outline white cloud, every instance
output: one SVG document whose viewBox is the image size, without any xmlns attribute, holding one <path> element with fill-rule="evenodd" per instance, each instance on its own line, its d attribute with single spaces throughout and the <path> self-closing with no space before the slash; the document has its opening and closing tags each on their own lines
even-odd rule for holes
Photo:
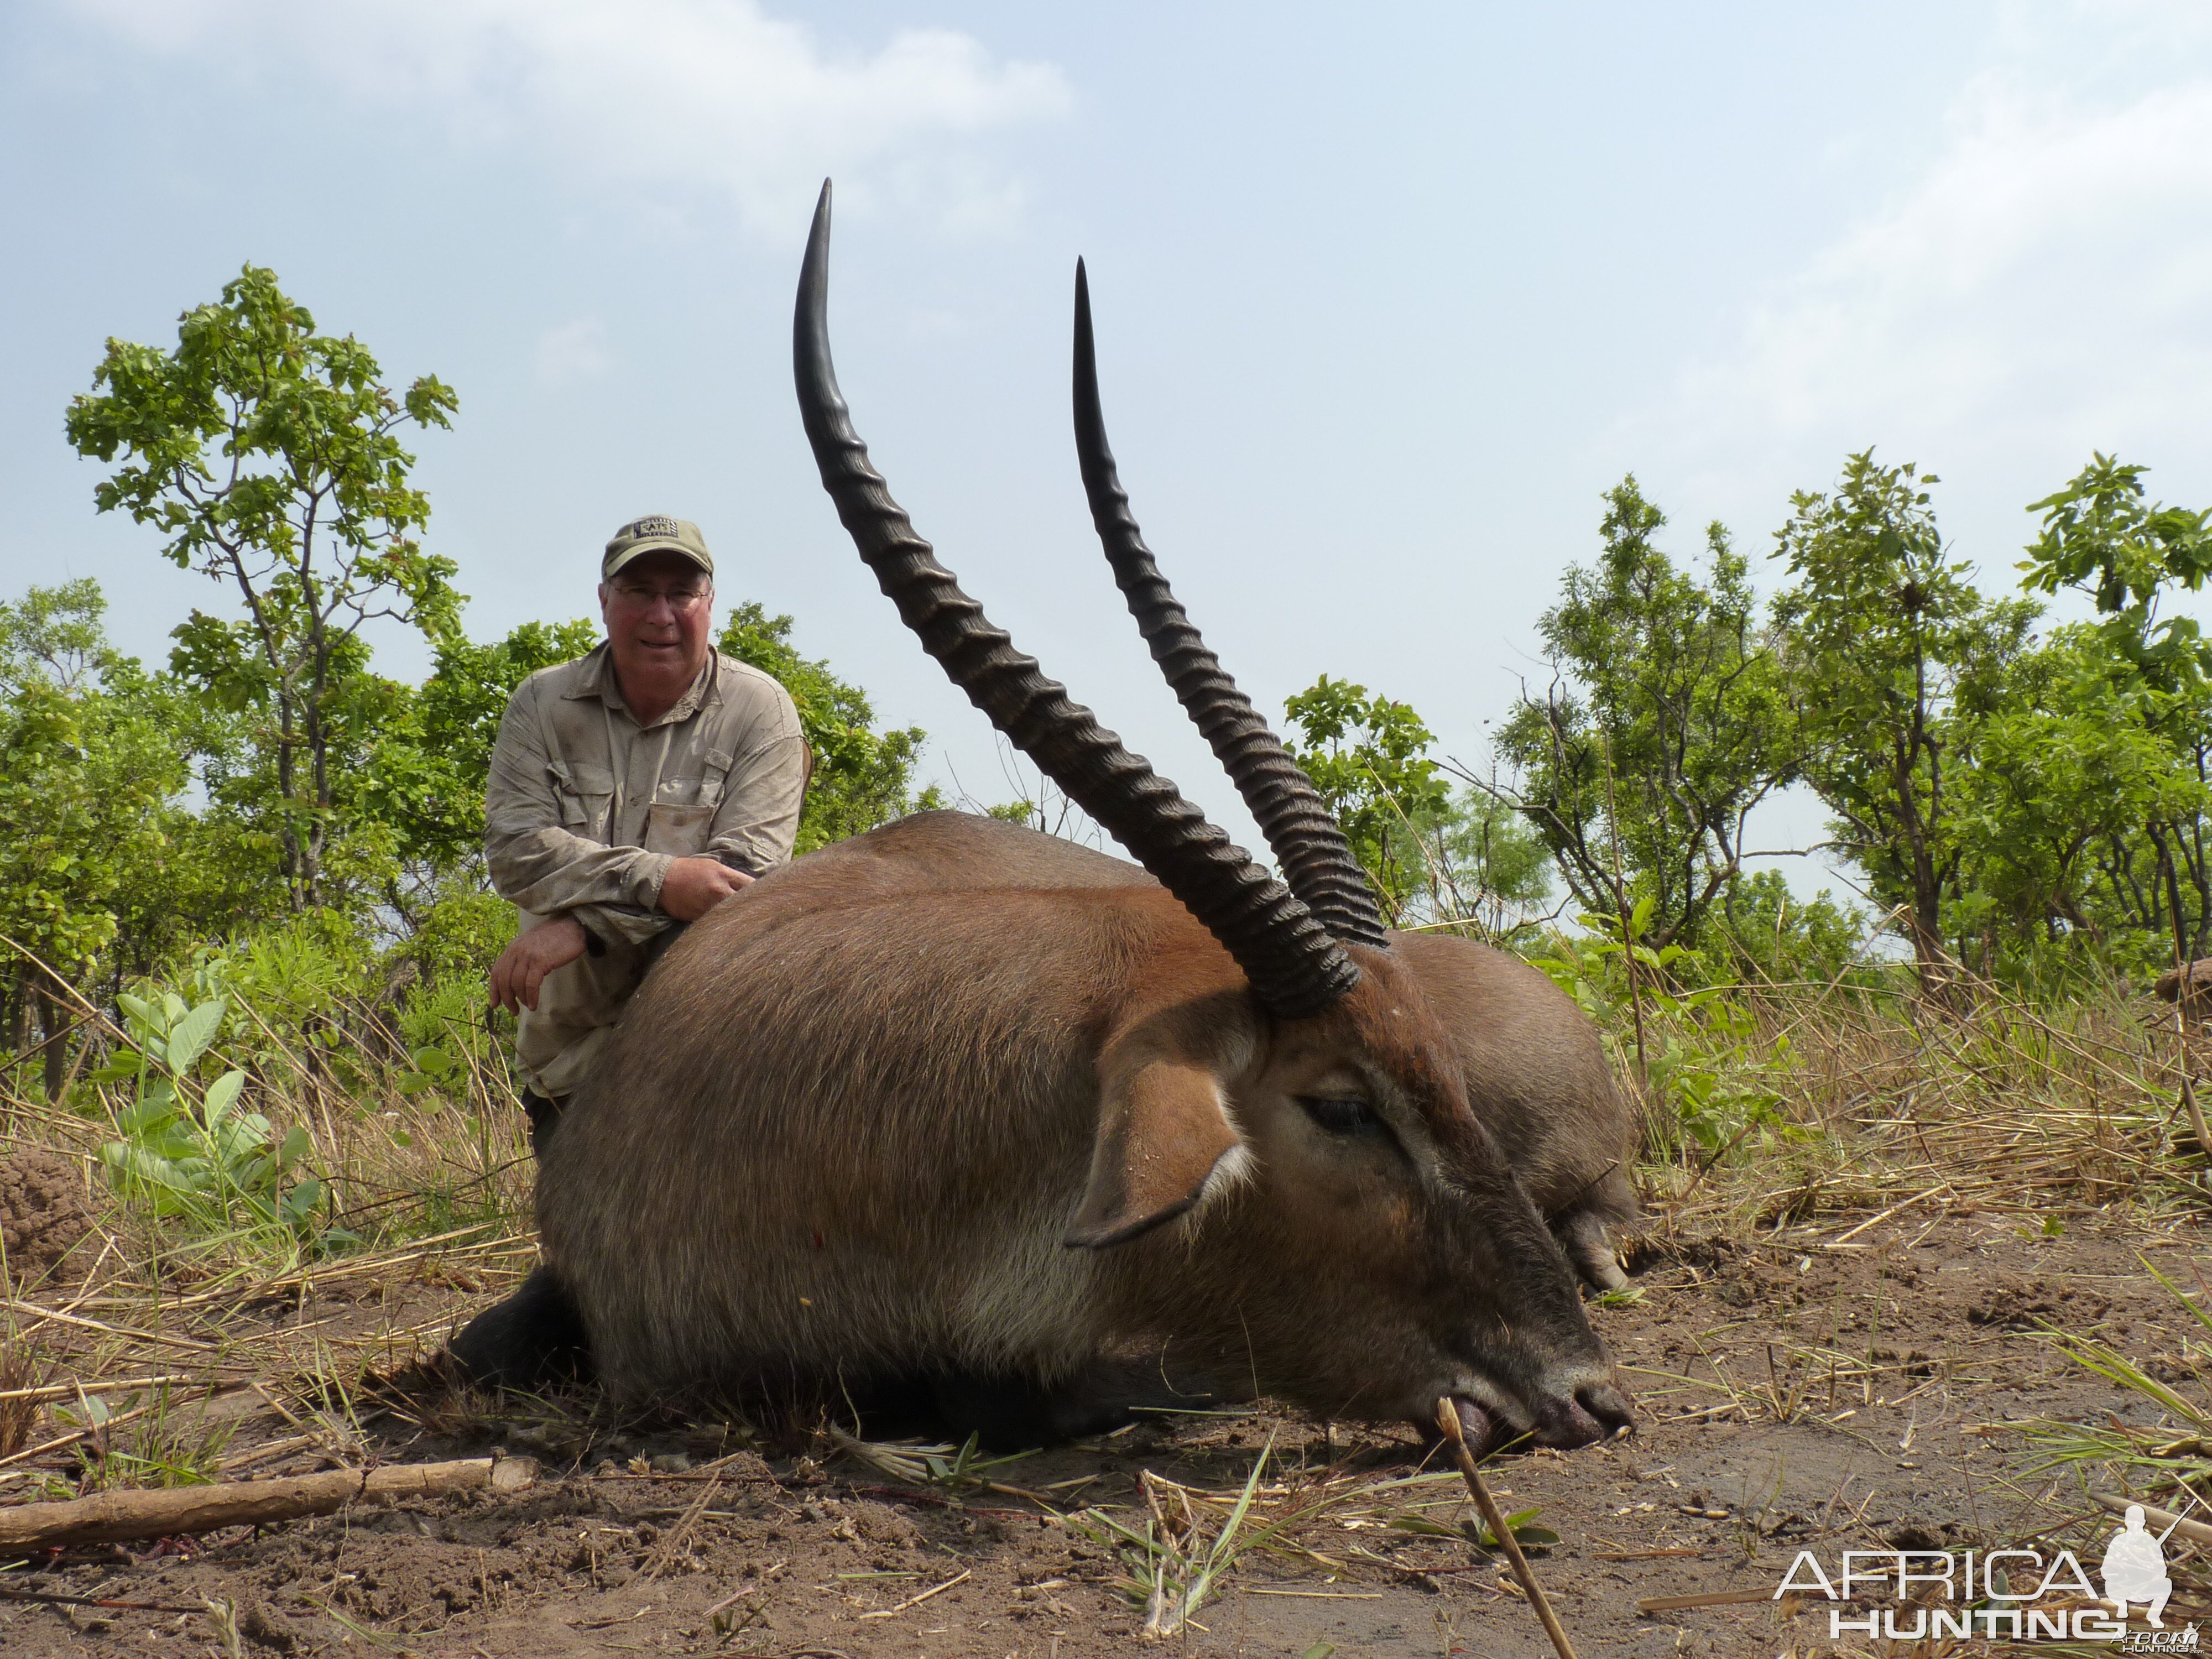
<svg viewBox="0 0 2212 1659">
<path fill-rule="evenodd" d="M 1727 501 L 1759 499 L 1759 517 L 1775 521 L 1778 475 L 1798 485 L 1824 482 L 1846 451 L 1877 442 L 1893 459 L 1916 456 L 1958 483 L 1970 473 L 2007 492 L 2013 508 L 2063 480 L 2097 447 L 2155 464 L 2203 455 L 2212 444 L 2212 80 L 2185 80 L 2112 104 L 2088 106 L 2014 75 L 1982 76 L 1955 101 L 1944 147 L 1907 190 L 1834 241 L 1742 318 L 1733 344 L 1686 368 L 1674 389 L 1613 436 L 1628 449 L 1670 456 L 1681 477 Z"/>
<path fill-rule="evenodd" d="M 1071 101 L 1065 79 L 1053 65 L 1000 60 L 969 36 L 942 29 L 903 30 L 872 53 L 827 52 L 802 26 L 771 17 L 750 0 L 81 0 L 75 10 L 145 51 L 206 58 L 252 73 L 310 71 L 354 97 L 420 110 L 468 139 L 540 146 L 600 181 L 705 187 L 726 195 L 751 228 L 790 239 L 823 175 L 837 174 L 864 202 L 872 194 L 935 214 L 954 226 L 997 223 L 1019 204 L 1018 183 L 978 151 L 980 142 L 1001 129 L 1059 116 Z"/>
<path fill-rule="evenodd" d="M 563 386 L 599 377 L 614 366 L 615 360 L 607 345 L 605 327 L 597 317 L 581 317 L 544 331 L 537 342 L 532 353 L 532 369 L 538 382 L 548 386 Z"/>
</svg>

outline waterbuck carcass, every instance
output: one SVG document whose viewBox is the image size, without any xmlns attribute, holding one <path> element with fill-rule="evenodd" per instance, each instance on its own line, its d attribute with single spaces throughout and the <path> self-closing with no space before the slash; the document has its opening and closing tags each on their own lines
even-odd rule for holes
<svg viewBox="0 0 2212 1659">
<path fill-rule="evenodd" d="M 925 1398 L 951 1424 L 1006 1441 L 1079 1431 L 1163 1389 L 1272 1395 L 1321 1415 L 1427 1423 L 1447 1396 L 1478 1449 L 1522 1436 L 1571 1447 L 1623 1428 L 1629 1417 L 1565 1257 L 1470 1103 L 1459 1047 L 1437 1018 L 1334 826 L 1253 803 L 1285 872 L 1271 876 L 992 627 L 893 501 L 852 427 L 830 364 L 826 324 L 829 192 L 823 192 L 801 276 L 793 352 L 802 415 L 824 483 L 864 559 L 928 650 L 996 726 L 1141 862 L 1152 881 L 1095 885 L 945 884 L 886 875 L 866 842 L 921 870 L 959 859 L 945 814 L 894 826 L 766 878 L 692 927 L 647 980 L 546 1151 L 537 1198 L 544 1266 L 455 1343 L 464 1366 L 489 1380 L 538 1375 L 567 1347 L 622 1399 L 701 1402 L 811 1392 L 828 1401 Z"/>
</svg>

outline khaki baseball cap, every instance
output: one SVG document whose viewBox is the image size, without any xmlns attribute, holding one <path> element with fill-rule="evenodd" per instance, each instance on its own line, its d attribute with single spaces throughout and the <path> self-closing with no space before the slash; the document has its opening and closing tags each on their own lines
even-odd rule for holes
<svg viewBox="0 0 2212 1659">
<path fill-rule="evenodd" d="M 711 576 L 714 571 L 714 562 L 696 524 L 664 515 L 645 515 L 623 525 L 606 544 L 602 566 L 602 580 L 610 579 L 640 556 L 665 550 L 683 555 Z"/>
</svg>

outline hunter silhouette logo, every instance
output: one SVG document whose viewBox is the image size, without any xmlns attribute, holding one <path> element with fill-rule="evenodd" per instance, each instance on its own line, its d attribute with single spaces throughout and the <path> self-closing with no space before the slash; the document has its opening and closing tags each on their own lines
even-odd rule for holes
<svg viewBox="0 0 2212 1659">
<path fill-rule="evenodd" d="M 2162 1613 L 2173 1586 L 2165 1570 L 2163 1544 L 2181 1522 L 2178 1516 L 2164 1532 L 2154 1535 L 2146 1530 L 2144 1509 L 2140 1505 L 2130 1505 L 2125 1510 L 2124 1528 L 2108 1545 L 2100 1570 L 2107 1601 L 2113 1604 L 2117 1619 L 2126 1620 L 2130 1604 L 2142 1604 L 2151 1626 L 2164 1629 Z"/>
</svg>

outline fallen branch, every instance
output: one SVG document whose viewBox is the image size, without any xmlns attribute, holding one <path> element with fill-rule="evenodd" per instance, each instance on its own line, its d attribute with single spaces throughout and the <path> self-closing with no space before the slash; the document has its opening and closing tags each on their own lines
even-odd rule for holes
<svg viewBox="0 0 2212 1659">
<path fill-rule="evenodd" d="M 2142 1510 L 2147 1527 L 2165 1530 L 2170 1528 L 2185 1537 L 2201 1543 L 2212 1543 L 2212 1524 L 2183 1518 L 2166 1509 L 2125 1497 L 2105 1492 L 2094 1492 L 2089 1494 L 2092 1500 L 2108 1511 L 2124 1516 L 2130 1506 L 2140 1506 Z"/>
<path fill-rule="evenodd" d="M 965 1581 L 972 1576 L 972 1569 L 968 1569 L 955 1577 L 912 1596 L 891 1607 L 864 1613 L 858 1616 L 864 1620 L 887 1618 L 913 1607 Z"/>
<path fill-rule="evenodd" d="M 95 1395 L 193 1382 L 194 1378 L 189 1373 L 170 1373 L 109 1380 L 82 1381 L 0 1390 L 0 1401 L 21 1400 L 40 1401 L 73 1399 L 80 1393 Z"/>
<path fill-rule="evenodd" d="M 1505 1553 L 1519 1581 L 1560 1659 L 1577 1659 L 1575 1650 L 1537 1581 L 1516 1538 L 1480 1475 L 1474 1458 L 1467 1443 L 1455 1404 L 1449 1396 L 1438 1400 L 1437 1422 L 1461 1474 L 1493 1537 Z"/>
<path fill-rule="evenodd" d="M 99 1608 L 194 1613 L 204 1613 L 206 1605 L 185 1606 L 27 1590 L 0 1586 L 0 1601 L 48 1605 L 90 1607 Z"/>
<path fill-rule="evenodd" d="M 1741 1589 L 1730 1591 L 1648 1598 L 1638 1601 L 1636 1605 L 1639 1613 L 1645 1615 L 1712 1607 L 1754 1603 L 1778 1599 L 1776 1592 L 1765 1589 Z"/>
<path fill-rule="evenodd" d="M 333 1513 L 356 1501 L 382 1502 L 468 1490 L 519 1491 L 535 1480 L 536 1464 L 526 1458 L 485 1458 L 428 1464 L 398 1464 L 294 1477 L 162 1490 L 118 1490 L 73 1500 L 0 1508 L 0 1549 L 11 1553 L 78 1544 L 197 1534 L 234 1525 L 259 1524 Z"/>
</svg>

